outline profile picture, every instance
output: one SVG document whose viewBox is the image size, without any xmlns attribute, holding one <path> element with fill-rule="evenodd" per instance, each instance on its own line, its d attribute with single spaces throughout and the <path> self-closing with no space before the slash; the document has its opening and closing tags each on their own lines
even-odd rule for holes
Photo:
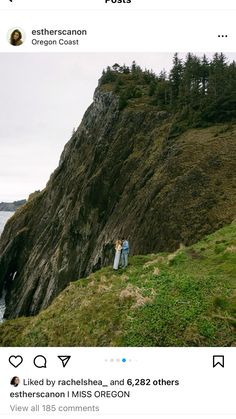
<svg viewBox="0 0 236 419">
<path fill-rule="evenodd" d="M 18 387 L 19 383 L 20 385 L 20 381 L 19 377 L 15 376 L 11 379 L 11 380 L 10 384 L 15 387 Z"/>
<path fill-rule="evenodd" d="M 9 41 L 11 45 L 15 46 L 19 46 L 23 44 L 24 40 L 24 35 L 22 31 L 22 30 L 16 28 L 16 29 L 10 31 Z"/>
</svg>

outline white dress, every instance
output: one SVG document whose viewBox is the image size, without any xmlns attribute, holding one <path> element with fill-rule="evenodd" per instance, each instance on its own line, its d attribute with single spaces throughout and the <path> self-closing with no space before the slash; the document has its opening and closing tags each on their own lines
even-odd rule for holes
<svg viewBox="0 0 236 419">
<path fill-rule="evenodd" d="M 118 270 L 119 266 L 120 259 L 121 253 L 121 251 L 122 247 L 120 246 L 118 246 L 117 250 L 116 250 L 114 262 L 113 267 L 114 270 Z"/>
</svg>

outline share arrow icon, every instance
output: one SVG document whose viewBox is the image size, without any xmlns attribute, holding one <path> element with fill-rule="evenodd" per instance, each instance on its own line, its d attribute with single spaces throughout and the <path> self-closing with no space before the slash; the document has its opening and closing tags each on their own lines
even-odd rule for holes
<svg viewBox="0 0 236 419">
<path fill-rule="evenodd" d="M 71 357 L 72 356 L 58 356 L 58 357 L 61 361 L 64 368 L 65 368 Z"/>
</svg>

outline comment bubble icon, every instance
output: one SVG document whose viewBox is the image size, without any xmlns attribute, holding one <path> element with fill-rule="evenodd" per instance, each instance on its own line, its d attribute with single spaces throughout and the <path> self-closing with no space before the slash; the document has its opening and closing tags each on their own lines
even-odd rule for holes
<svg viewBox="0 0 236 419">
<path fill-rule="evenodd" d="M 47 368 L 47 362 L 46 358 L 42 355 L 39 355 L 35 357 L 33 362 L 34 362 L 35 367 L 40 368 Z"/>
</svg>

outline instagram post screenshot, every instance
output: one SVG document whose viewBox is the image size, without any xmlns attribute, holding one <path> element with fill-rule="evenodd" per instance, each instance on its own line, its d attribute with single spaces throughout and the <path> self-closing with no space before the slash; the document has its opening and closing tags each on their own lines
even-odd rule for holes
<svg viewBox="0 0 236 419">
<path fill-rule="evenodd" d="M 236 359 L 236 47 L 236 5 L 233 1 L 135 0 L 0 0 L 0 414 L 1 418 L 76 417 L 92 418 L 225 419 L 236 418 L 235 393 Z"/>
</svg>

